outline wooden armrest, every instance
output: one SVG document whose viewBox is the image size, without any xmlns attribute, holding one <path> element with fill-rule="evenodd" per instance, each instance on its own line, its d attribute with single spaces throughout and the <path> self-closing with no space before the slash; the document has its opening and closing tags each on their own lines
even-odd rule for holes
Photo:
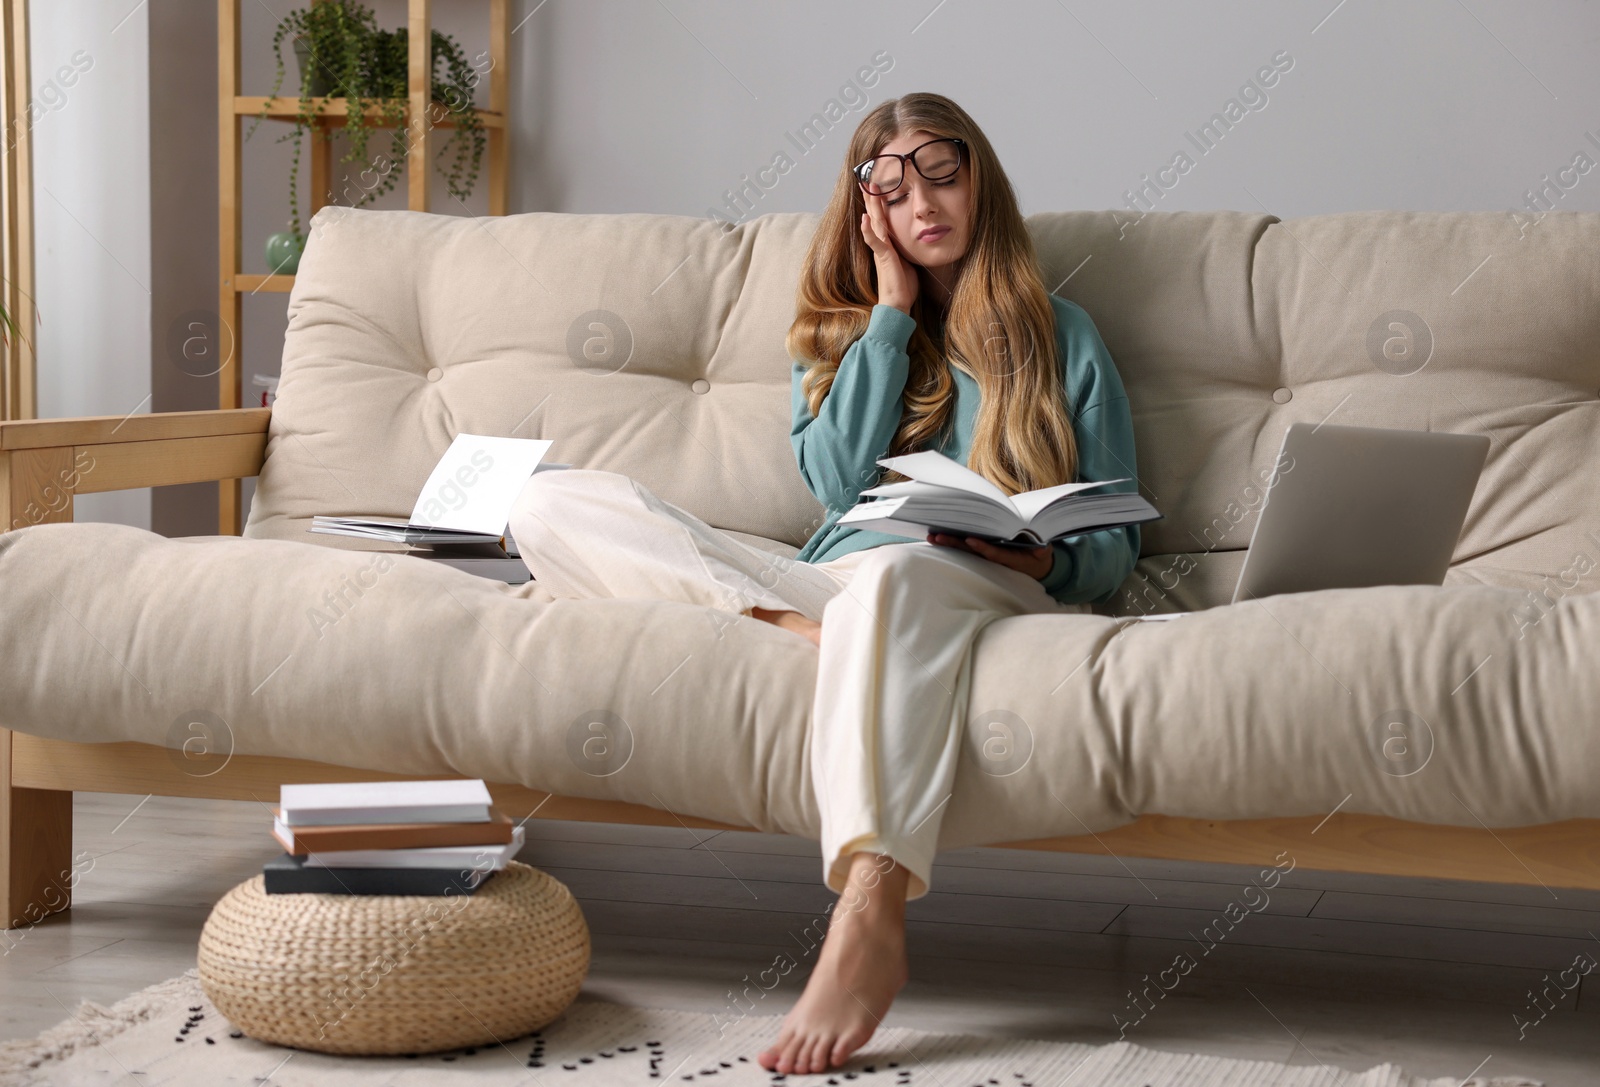
<svg viewBox="0 0 1600 1087">
<path fill-rule="evenodd" d="M 107 416 L 0 421 L 0 450 L 70 446 L 100 445 L 127 442 L 244 434 L 266 434 L 272 409 L 265 407 Z"/>
<path fill-rule="evenodd" d="M 73 494 L 242 478 L 258 474 L 264 461 L 270 408 L 254 408 L 0 422 L 0 513 L 6 518 L 0 532 L 40 523 L 71 521 Z"/>
</svg>

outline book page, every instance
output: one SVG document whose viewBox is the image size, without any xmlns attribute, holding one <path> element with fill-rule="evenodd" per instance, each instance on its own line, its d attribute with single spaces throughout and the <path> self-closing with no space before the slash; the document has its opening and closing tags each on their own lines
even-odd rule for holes
<svg viewBox="0 0 1600 1087">
<path fill-rule="evenodd" d="M 505 531 L 514 502 L 552 443 L 549 439 L 524 439 L 466 434 L 458 434 L 425 482 L 411 515 L 413 525 L 500 536 Z"/>
<path fill-rule="evenodd" d="M 907 480 L 878 485 L 861 491 L 860 496 L 898 497 L 911 495 L 928 496 L 936 496 L 942 493 L 948 493 L 949 488 L 942 488 L 937 485 L 913 480 Z"/>
<path fill-rule="evenodd" d="M 878 463 L 901 473 L 913 480 L 957 489 L 992 499 L 1006 508 L 1016 513 L 1016 508 L 1009 497 L 989 480 L 944 454 L 934 451 L 924 451 L 915 453 L 878 459 Z"/>
<path fill-rule="evenodd" d="M 1090 488 L 1112 483 L 1127 482 L 1128 476 L 1120 479 L 1064 484 L 1025 492 L 1011 497 L 1012 503 L 1025 520 L 1032 520 L 1042 510 L 1057 499 Z"/>
</svg>

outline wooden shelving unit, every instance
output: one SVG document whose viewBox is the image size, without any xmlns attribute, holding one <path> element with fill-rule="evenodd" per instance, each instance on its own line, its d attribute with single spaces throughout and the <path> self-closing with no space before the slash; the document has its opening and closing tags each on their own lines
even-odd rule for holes
<svg viewBox="0 0 1600 1087">
<path fill-rule="evenodd" d="M 218 408 L 240 408 L 242 369 L 240 355 L 243 297 L 254 292 L 286 292 L 292 289 L 294 275 L 241 273 L 241 120 L 261 115 L 265 105 L 268 118 L 292 123 L 298 112 L 298 96 L 269 98 L 240 94 L 239 0 L 218 0 L 219 62 L 219 132 L 220 242 L 219 335 L 226 337 L 226 357 L 218 373 Z M 408 0 L 409 69 L 408 96 L 402 123 L 410 127 L 406 168 L 409 209 L 428 210 L 431 178 L 431 129 L 452 126 L 447 108 L 431 99 L 431 0 Z M 509 53 L 508 0 L 488 0 L 490 25 L 489 107 L 477 112 L 486 130 L 489 214 L 506 214 L 507 135 L 505 127 L 508 93 L 506 61 Z M 310 217 L 325 204 L 331 178 L 330 147 L 323 130 L 347 124 L 349 106 L 344 98 L 327 98 L 310 134 Z M 233 479 L 219 482 L 219 534 L 236 535 L 241 531 L 241 480 Z M 373 125 L 385 125 L 376 103 L 366 111 Z"/>
<path fill-rule="evenodd" d="M 37 367 L 35 355 L 36 320 L 34 294 L 36 289 L 30 104 L 31 100 L 28 0 L 0 0 L 0 128 L 6 137 L 0 141 L 0 301 L 19 331 L 0 346 L 0 421 L 37 418 Z M 0 532 L 10 527 L 11 512 L 0 510 L 7 521 L 0 523 Z"/>
</svg>

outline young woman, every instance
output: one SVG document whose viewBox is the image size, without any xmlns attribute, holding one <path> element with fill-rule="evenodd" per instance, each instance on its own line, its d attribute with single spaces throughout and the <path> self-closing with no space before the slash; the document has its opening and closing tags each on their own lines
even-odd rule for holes
<svg viewBox="0 0 1600 1087">
<path fill-rule="evenodd" d="M 791 440 L 803 480 L 828 511 L 823 523 L 793 560 L 740 543 L 619 473 L 574 469 L 534 474 L 514 507 L 511 530 L 533 575 L 556 596 L 651 596 L 694 602 L 775 623 L 818 644 L 810 773 L 819 808 L 824 882 L 839 895 L 816 966 L 760 1064 L 781 1074 L 819 1072 L 841 1064 L 870 1037 L 906 979 L 905 903 L 928 893 L 942 812 L 950 798 L 965 725 L 971 647 L 983 625 L 1005 616 L 1086 608 L 1109 599 L 1132 569 L 1140 546 L 1137 526 L 1089 533 L 1031 550 L 1002 549 L 971 537 L 912 540 L 837 524 L 864 489 L 900 477 L 875 463 L 880 457 L 937 448 L 1012 493 L 1078 480 L 1136 478 L 1130 412 L 1119 376 L 1087 313 L 1047 292 L 1012 188 L 983 132 L 955 102 L 924 92 L 886 101 L 863 118 L 807 256 L 787 346 L 793 362 Z"/>
</svg>

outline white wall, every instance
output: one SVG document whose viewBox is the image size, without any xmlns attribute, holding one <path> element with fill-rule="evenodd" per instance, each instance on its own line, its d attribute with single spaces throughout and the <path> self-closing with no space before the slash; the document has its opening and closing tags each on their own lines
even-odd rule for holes
<svg viewBox="0 0 1600 1087">
<path fill-rule="evenodd" d="M 148 56 L 147 18 L 143 6 L 121 0 L 75 0 L 41 3 L 30 4 L 30 40 L 33 99 L 43 109 L 33 128 L 38 330 L 39 416 L 122 415 L 150 411 L 150 262 Z M 75 500 L 75 519 L 151 527 L 149 489 L 82 495 Z"/>
</svg>

